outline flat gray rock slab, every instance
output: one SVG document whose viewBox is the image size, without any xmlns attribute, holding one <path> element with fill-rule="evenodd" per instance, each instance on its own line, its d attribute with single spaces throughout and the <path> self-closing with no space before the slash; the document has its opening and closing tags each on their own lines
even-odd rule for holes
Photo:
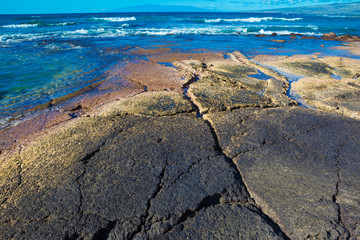
<svg viewBox="0 0 360 240">
<path fill-rule="evenodd" d="M 226 155 L 233 159 L 241 173 L 250 194 L 267 215 L 271 217 L 291 239 L 333 239 L 350 237 L 357 240 L 360 236 L 359 231 L 360 203 L 360 160 L 360 122 L 346 117 L 314 111 L 298 107 L 293 108 L 259 109 L 249 109 L 235 110 L 231 112 L 211 113 L 205 116 L 212 124 L 218 136 L 220 145 Z"/>
<path fill-rule="evenodd" d="M 207 222 L 217 222 L 218 227 L 232 225 L 225 235 L 218 235 L 223 239 L 244 232 L 265 238 L 271 237 L 277 239 L 282 236 L 272 223 L 262 219 L 261 211 L 249 203 L 249 197 L 243 185 L 238 171 L 226 157 L 216 150 L 216 143 L 208 125 L 193 114 L 180 114 L 175 116 L 153 118 L 140 116 L 84 118 L 64 129 L 34 143 L 18 155 L 12 156 L 9 162 L 18 163 L 18 166 L 10 165 L 8 174 L 2 174 L 1 188 L 5 189 L 0 208 L 0 226 L 1 238 L 8 239 L 157 239 L 167 233 L 172 236 L 182 236 L 188 232 L 178 230 L 184 227 L 184 223 L 194 220 L 205 229 L 212 228 Z M 206 219 L 196 216 L 201 213 L 206 214 Z M 231 217 L 225 218 L 226 213 L 231 211 Z M 236 208 L 230 204 L 245 205 Z M 214 211 L 206 209 L 214 206 Z M 5 185 L 8 178 L 10 186 Z M 259 224 L 254 228 L 253 223 Z M 245 217 L 249 211 L 251 215 Z"/>
</svg>

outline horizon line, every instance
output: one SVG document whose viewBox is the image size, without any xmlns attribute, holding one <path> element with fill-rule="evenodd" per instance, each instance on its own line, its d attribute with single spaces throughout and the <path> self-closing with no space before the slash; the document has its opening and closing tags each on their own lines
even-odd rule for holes
<svg viewBox="0 0 360 240">
<path fill-rule="evenodd" d="M 87 12 L 47 12 L 39 13 L 35 12 L 31 13 L 0 13 L 0 15 L 49 15 L 54 14 L 52 15 L 71 14 L 99 14 L 122 13 L 260 13 L 262 12 L 267 13 L 276 12 L 280 13 L 283 11 L 299 8 L 315 7 L 328 6 L 340 4 L 345 4 L 360 3 L 359 0 L 355 2 L 343 3 L 322 4 L 303 6 L 279 7 L 263 9 L 254 9 L 238 11 L 220 10 L 215 10 L 203 8 L 197 8 L 201 11 L 123 11 L 120 9 L 124 9 L 144 6 L 148 6 L 171 7 L 186 7 L 193 8 L 193 6 L 171 5 L 158 5 L 154 4 L 144 5 L 136 5 L 122 8 L 118 9 L 108 10 L 99 11 L 95 10 Z"/>
</svg>

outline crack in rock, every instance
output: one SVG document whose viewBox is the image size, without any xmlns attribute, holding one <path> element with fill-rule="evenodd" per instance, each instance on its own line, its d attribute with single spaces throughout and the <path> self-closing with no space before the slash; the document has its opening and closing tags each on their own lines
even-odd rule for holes
<svg viewBox="0 0 360 240">
<path fill-rule="evenodd" d="M 23 150 L 23 146 L 21 144 L 19 152 L 20 161 L 18 167 L 18 172 L 19 170 L 18 177 L 19 181 L 17 186 L 14 190 L 13 192 L 21 185 L 23 181 L 22 177 L 23 169 L 23 159 L 22 154 L 21 154 Z"/>
<path fill-rule="evenodd" d="M 95 154 L 97 154 L 106 143 L 106 141 L 104 142 L 94 151 L 88 154 L 82 159 L 80 160 L 85 166 L 88 163 L 91 158 L 95 156 Z"/>
<path fill-rule="evenodd" d="M 285 134 L 284 137 L 287 141 L 290 141 L 294 139 L 290 137 L 292 137 L 299 136 L 305 134 L 307 134 L 315 130 L 318 130 L 326 127 L 329 126 L 329 123 L 327 123 L 323 125 L 318 127 L 314 127 L 302 132 L 298 133 L 294 133 L 289 135 Z"/>
<path fill-rule="evenodd" d="M 111 231 L 115 228 L 118 221 L 109 221 L 106 227 L 100 229 L 94 234 L 93 239 L 94 240 L 104 240 L 108 239 L 109 236 Z"/>
<path fill-rule="evenodd" d="M 190 173 L 193 168 L 197 165 L 199 165 L 202 160 L 203 159 L 198 159 L 198 160 L 190 164 L 190 165 L 185 171 L 181 173 L 170 183 L 168 187 L 170 188 L 174 185 L 176 184 L 176 183 L 182 176 L 187 174 Z"/>
<path fill-rule="evenodd" d="M 212 135 L 215 143 L 214 150 L 220 155 L 224 157 L 226 161 L 229 165 L 234 171 L 234 179 L 244 186 L 245 191 L 247 196 L 249 196 L 248 201 L 250 203 L 254 203 L 257 207 L 262 215 L 269 224 L 275 228 L 273 229 L 278 229 L 279 233 L 284 236 L 285 239 L 290 239 L 282 230 L 278 224 L 267 215 L 263 211 L 260 206 L 256 205 L 255 200 L 251 196 L 243 180 L 243 178 L 237 166 L 232 159 L 227 156 L 224 152 L 220 144 L 219 138 L 214 128 L 209 120 L 204 119 L 202 114 L 200 113 L 199 106 L 196 105 L 190 97 L 187 98 L 195 108 L 197 113 L 201 118 L 207 124 Z M 193 214 L 194 214 L 203 208 L 200 202 L 198 211 L 192 212 L 191 210 L 187 210 L 180 218 L 180 223 L 185 221 Z M 175 226 L 180 224 L 176 224 L 169 230 L 167 232 L 171 231 Z M 264 146 L 266 143 L 266 137 L 263 142 Z M 219 197 L 216 194 L 212 196 Z M 221 194 L 219 200 L 220 202 Z M 190 83 L 189 86 L 190 88 Z"/>
<path fill-rule="evenodd" d="M 80 179 L 82 179 L 86 173 L 87 171 L 86 172 L 86 167 L 84 167 L 84 169 L 82 173 L 77 177 L 75 181 L 76 181 L 78 185 L 79 195 L 79 201 L 78 212 L 80 215 L 80 219 L 82 219 L 83 215 L 82 204 L 83 206 L 83 200 L 84 198 L 82 193 Z"/>
<path fill-rule="evenodd" d="M 336 156 L 335 157 L 336 163 L 336 167 L 337 179 L 335 192 L 332 197 L 332 201 L 337 207 L 338 216 L 338 220 L 337 224 L 344 228 L 345 230 L 345 239 L 350 239 L 351 237 L 350 231 L 346 228 L 341 216 L 341 210 L 340 205 L 341 204 L 337 203 L 337 199 L 339 192 L 339 186 L 342 181 L 341 182 L 340 170 L 341 172 L 340 163 L 340 158 L 341 152 L 345 144 L 350 140 L 352 136 L 350 136 L 338 147 Z"/>
<path fill-rule="evenodd" d="M 87 154 L 84 158 L 80 159 L 80 163 L 81 161 L 83 164 L 83 170 L 82 172 L 75 180 L 78 185 L 79 197 L 78 214 L 80 215 L 79 220 L 80 221 L 84 216 L 83 210 L 82 209 L 84 197 L 82 191 L 82 185 L 81 181 L 87 172 L 87 170 L 86 166 L 91 158 L 92 158 L 99 152 L 100 152 L 102 147 L 105 146 L 106 142 L 105 140 L 97 149 L 92 152 Z M 72 236 L 67 239 L 76 239 L 80 236 L 76 233 L 74 233 L 73 236 Z"/>
<path fill-rule="evenodd" d="M 203 114 L 200 111 L 200 110 L 199 106 L 194 103 L 190 96 L 188 96 L 187 92 L 191 85 L 192 84 L 199 80 L 199 75 L 194 73 L 193 76 L 188 82 L 184 84 L 182 88 L 183 90 L 183 95 L 184 95 L 186 100 L 188 100 L 197 114 L 198 119 L 199 118 L 203 118 Z"/>
<path fill-rule="evenodd" d="M 167 167 L 169 163 L 168 157 L 166 155 L 166 159 L 165 164 L 159 176 L 159 181 L 157 187 L 150 198 L 148 200 L 146 206 L 147 204 L 146 212 L 140 217 L 141 219 L 141 221 L 137 228 L 134 232 L 130 234 L 129 239 L 133 239 L 138 233 L 140 233 L 145 230 L 146 223 L 150 221 L 152 219 L 149 219 L 150 215 L 151 201 L 156 198 L 160 191 L 162 190 L 164 182 L 163 181 Z"/>
<path fill-rule="evenodd" d="M 80 235 L 77 233 L 73 233 L 73 234 L 69 236 L 70 235 L 65 236 L 64 240 L 75 240 L 79 239 Z"/>
<path fill-rule="evenodd" d="M 335 156 L 336 162 L 336 171 L 338 180 L 336 184 L 336 190 L 333 196 L 332 195 L 332 200 L 337 206 L 338 215 L 338 219 L 333 230 L 339 233 L 340 237 L 343 239 L 348 239 L 351 237 L 348 228 L 347 230 L 343 221 L 342 221 L 340 209 L 340 205 L 336 202 L 338 193 L 339 193 L 339 184 L 341 183 L 340 172 L 341 170 L 340 165 L 340 161 L 339 157 L 340 157 L 341 150 L 346 143 L 347 142 L 348 142 L 351 137 L 347 137 L 349 138 L 342 144 L 338 147 L 337 151 L 337 155 Z M 313 131 L 327 127 L 329 125 L 327 122 L 326 124 L 308 129 L 307 130 L 302 132 L 289 135 L 285 134 L 282 136 L 285 142 L 291 141 L 296 146 L 300 149 L 304 148 L 296 142 L 293 137 L 305 134 L 307 134 Z M 254 151 L 262 147 L 266 144 L 266 137 L 265 137 L 263 142 L 262 142 L 261 146 L 245 151 L 243 151 L 237 154 L 235 158 L 239 156 L 240 154 L 245 153 L 250 151 Z M 256 205 L 260 210 L 262 208 L 261 207 L 257 202 Z M 331 236 L 331 232 L 329 231 L 327 236 Z M 306 149 L 303 150 L 306 151 Z"/>
<path fill-rule="evenodd" d="M 249 204 L 252 206 L 256 209 L 257 214 L 259 214 L 262 218 L 268 225 L 272 227 L 276 234 L 280 235 L 281 236 L 286 240 L 290 240 L 290 239 L 282 230 L 279 225 L 272 220 L 269 216 L 265 214 L 261 208 L 261 207 L 256 204 Z"/>
<path fill-rule="evenodd" d="M 203 199 L 194 210 L 188 209 L 179 217 L 175 224 L 171 226 L 168 230 L 163 233 L 164 236 L 166 234 L 189 219 L 193 218 L 197 213 L 203 209 L 220 204 L 220 199 L 222 198 L 222 194 L 218 193 L 215 193 L 215 194 L 208 196 L 207 196 L 204 198 Z"/>
<path fill-rule="evenodd" d="M 267 132 L 266 135 L 262 141 L 260 146 L 254 147 L 253 148 L 241 151 L 233 157 L 233 159 L 237 158 L 242 154 L 243 154 L 254 151 L 263 147 L 267 144 L 267 141 L 266 141 L 268 137 L 269 134 Z M 274 142 L 269 145 L 274 145 L 277 143 L 275 142 Z"/>
</svg>

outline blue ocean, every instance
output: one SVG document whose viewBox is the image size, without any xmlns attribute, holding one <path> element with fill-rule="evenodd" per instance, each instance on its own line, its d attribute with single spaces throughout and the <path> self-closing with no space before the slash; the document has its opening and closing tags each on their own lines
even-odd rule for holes
<svg viewBox="0 0 360 240">
<path fill-rule="evenodd" d="M 325 33 L 334 32 L 339 35 L 345 34 L 360 35 L 359 17 L 349 16 L 316 16 L 289 14 L 261 13 L 107 13 L 105 14 L 67 14 L 45 15 L 0 15 L 0 128 L 7 125 L 11 119 L 25 115 L 35 106 L 46 103 L 53 99 L 61 97 L 90 85 L 105 78 L 107 72 L 112 66 L 132 58 L 142 57 L 128 54 L 129 50 L 136 48 L 146 48 L 165 47 L 185 51 L 200 49 L 225 53 L 237 50 L 250 57 L 260 54 L 275 54 L 288 55 L 317 52 L 330 55 L 335 52 L 339 56 L 349 56 L 349 52 L 331 49 L 331 47 L 341 45 L 336 41 L 326 41 L 319 39 L 307 39 L 289 42 L 285 44 L 269 41 L 269 39 L 256 37 L 257 34 L 278 34 L 277 39 L 284 39 L 289 40 L 289 34 L 293 33 L 318 37 Z"/>
</svg>

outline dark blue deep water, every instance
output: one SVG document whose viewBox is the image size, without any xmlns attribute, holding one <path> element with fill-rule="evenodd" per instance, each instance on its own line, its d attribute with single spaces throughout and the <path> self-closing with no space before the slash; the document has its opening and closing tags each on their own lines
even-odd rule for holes
<svg viewBox="0 0 360 240">
<path fill-rule="evenodd" d="M 106 71 L 114 65 L 129 58 L 129 54 L 125 54 L 126 50 L 137 47 L 150 48 L 163 46 L 185 51 L 195 49 L 207 49 L 213 51 L 229 52 L 238 50 L 249 56 L 260 54 L 283 54 L 288 55 L 304 53 L 320 52 L 329 54 L 333 51 L 338 55 L 348 55 L 345 51 L 331 50 L 331 46 L 340 45 L 335 41 L 324 41 L 320 39 L 297 40 L 283 44 L 269 41 L 269 39 L 255 37 L 256 34 L 267 34 L 276 33 L 280 35 L 275 38 L 290 40 L 289 34 L 294 33 L 312 36 L 320 36 L 325 33 L 332 32 L 339 34 L 359 35 L 360 31 L 359 17 L 346 16 L 315 16 L 263 13 L 109 13 L 105 14 L 72 14 L 50 15 L 0 15 L 0 127 L 7 123 L 8 119 L 16 115 L 23 114 L 34 106 L 48 102 L 52 99 L 66 95 L 102 79 Z"/>
</svg>

